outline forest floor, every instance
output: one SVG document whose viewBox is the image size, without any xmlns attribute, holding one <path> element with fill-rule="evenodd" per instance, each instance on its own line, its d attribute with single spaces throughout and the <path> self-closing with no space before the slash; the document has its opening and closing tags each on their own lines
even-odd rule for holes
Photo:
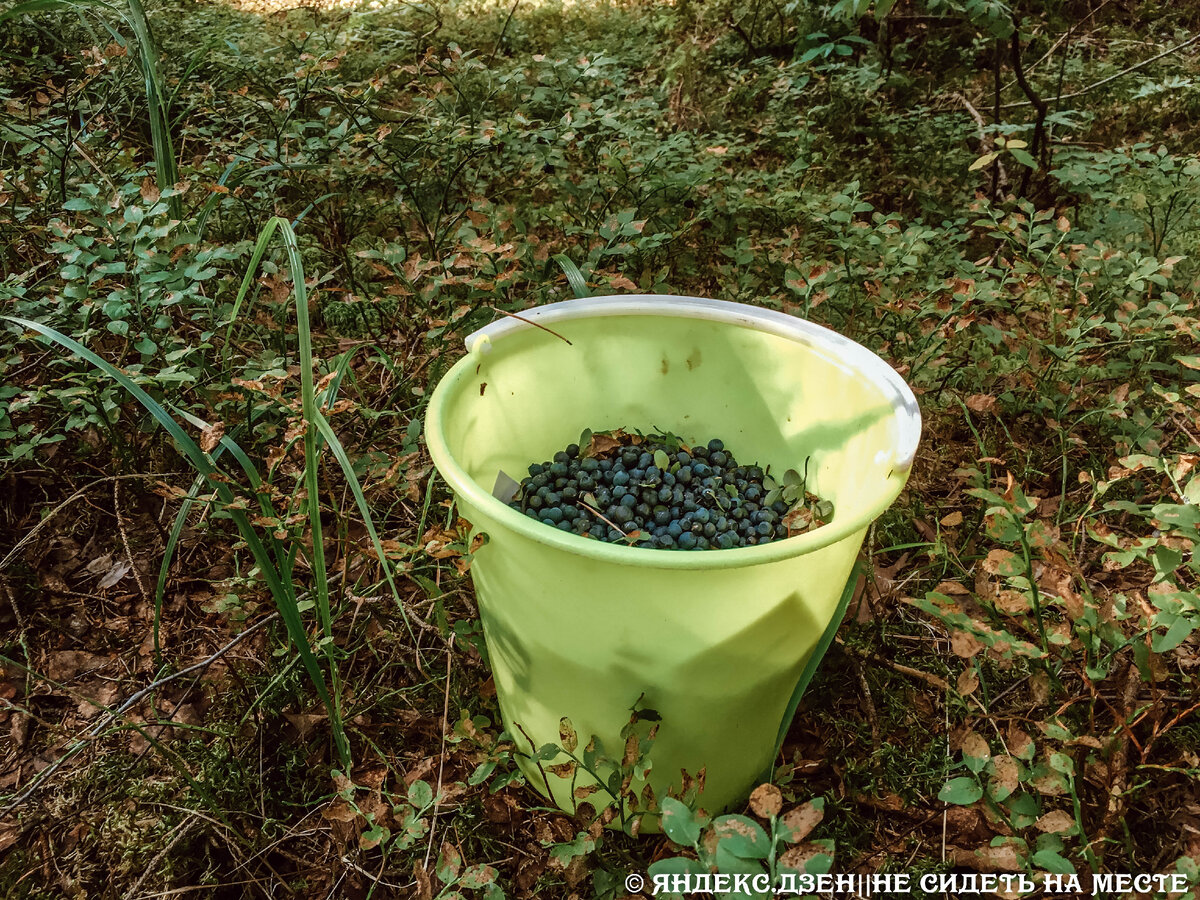
<svg viewBox="0 0 1200 900">
<path fill-rule="evenodd" d="M 1142 2 L 853 2 L 822 6 L 754 0 L 448 2 L 269 11 L 182 0 L 34 3 L 0 15 L 0 314 L 0 371 L 0 895 L 7 897 L 626 897 L 627 875 L 686 871 L 910 874 L 913 897 L 966 895 L 982 881 L 920 882 L 924 875 L 1009 875 L 1007 895 L 1091 896 L 1094 874 L 1164 875 L 1110 895 L 1194 897 L 1200 873 L 1200 467 L 1200 320 L 1194 247 L 1200 236 L 1200 7 Z M 906 491 L 869 531 L 851 607 L 785 738 L 770 787 L 720 821 L 676 805 L 666 835 L 621 833 L 582 807 L 573 817 L 548 807 L 513 763 L 524 744 L 503 729 L 469 575 L 472 547 L 422 434 L 429 395 L 476 327 L 574 293 L 680 293 L 758 304 L 832 327 L 882 355 L 913 387 L 924 415 L 924 434 Z"/>
</svg>

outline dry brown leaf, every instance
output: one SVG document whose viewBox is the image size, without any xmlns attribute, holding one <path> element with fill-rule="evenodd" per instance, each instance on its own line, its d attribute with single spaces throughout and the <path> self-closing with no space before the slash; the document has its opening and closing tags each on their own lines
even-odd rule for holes
<svg viewBox="0 0 1200 900">
<path fill-rule="evenodd" d="M 225 426 L 223 422 L 217 421 L 206 426 L 202 431 L 200 444 L 202 450 L 206 453 L 211 453 L 219 443 L 225 432 Z"/>
<path fill-rule="evenodd" d="M 1075 824 L 1074 819 L 1066 812 L 1062 810 L 1054 810 L 1038 818 L 1035 824 L 1040 831 L 1047 833 L 1059 833 L 1067 830 Z"/>
<path fill-rule="evenodd" d="M 973 851 L 956 848 L 952 851 L 952 857 L 955 865 L 980 871 L 1017 871 L 1021 866 L 1015 849 L 1012 845 L 1006 844 L 998 847 L 986 847 Z"/>
<path fill-rule="evenodd" d="M 1019 758 L 1024 758 L 1028 756 L 1028 751 L 1033 745 L 1033 741 L 1027 733 L 1015 726 L 1010 726 L 1007 732 L 1006 739 L 1006 743 L 1011 752 Z"/>
<path fill-rule="evenodd" d="M 984 649 L 984 644 L 972 634 L 962 631 L 956 630 L 951 633 L 951 641 L 952 651 L 961 658 L 969 659 L 976 655 Z"/>
<path fill-rule="evenodd" d="M 1020 592 L 1015 590 L 1007 589 L 998 592 L 995 599 L 996 607 L 1008 615 L 1020 615 L 1026 613 L 1030 608 L 1030 601 Z"/>
<path fill-rule="evenodd" d="M 963 737 L 962 748 L 963 755 L 981 759 L 989 759 L 991 754 L 986 740 L 977 732 L 972 730 Z"/>
<path fill-rule="evenodd" d="M 994 410 L 997 400 L 995 396 L 984 394 L 974 394 L 967 398 L 966 404 L 969 409 L 976 412 L 985 413 L 990 413 Z"/>
<path fill-rule="evenodd" d="M 974 667 L 972 666 L 963 670 L 960 674 L 957 680 L 957 690 L 960 695 L 965 697 L 971 694 L 978 688 L 979 682 L 978 675 Z"/>
<path fill-rule="evenodd" d="M 789 841 L 793 843 L 803 841 L 822 820 L 825 814 L 810 802 L 793 808 L 782 817 L 783 824 L 790 830 L 791 834 Z"/>
<path fill-rule="evenodd" d="M 779 863 L 783 868 L 800 873 L 804 872 L 808 862 L 818 855 L 830 853 L 826 848 L 817 844 L 808 843 L 799 845 L 788 850 L 779 858 Z"/>
<path fill-rule="evenodd" d="M 778 787 L 772 784 L 762 784 L 753 791 L 749 799 L 749 805 L 756 816 L 766 819 L 778 815 L 782 807 L 782 794 Z"/>
<path fill-rule="evenodd" d="M 934 590 L 945 595 L 970 595 L 970 590 L 958 582 L 946 581 L 938 583 Z"/>
<path fill-rule="evenodd" d="M 959 511 L 955 511 L 945 516 L 940 520 L 940 524 L 945 527 L 955 527 L 962 524 L 963 520 L 963 514 Z"/>
<path fill-rule="evenodd" d="M 984 570 L 993 575 L 998 574 L 1002 566 L 1014 557 L 1015 554 L 1011 551 L 1001 548 L 997 548 L 990 551 L 982 564 Z"/>
<path fill-rule="evenodd" d="M 994 783 L 1010 793 L 1016 790 L 1019 785 L 1019 768 L 1015 759 L 1009 755 L 1004 754 L 993 757 L 992 763 L 996 771 Z"/>
</svg>

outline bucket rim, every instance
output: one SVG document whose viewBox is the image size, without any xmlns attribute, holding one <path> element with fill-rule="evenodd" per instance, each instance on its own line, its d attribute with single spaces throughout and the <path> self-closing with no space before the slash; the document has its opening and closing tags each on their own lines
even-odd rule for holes
<svg viewBox="0 0 1200 900">
<path fill-rule="evenodd" d="M 425 436 L 432 462 L 454 492 L 497 523 L 541 544 L 573 554 L 619 565 L 663 569 L 708 570 L 740 568 L 793 558 L 834 544 L 864 529 L 893 503 L 906 483 L 920 435 L 921 415 L 912 391 L 895 370 L 871 350 L 832 330 L 780 312 L 728 301 L 672 295 L 615 295 L 564 301 L 535 308 L 494 322 L 466 336 L 467 353 L 441 378 L 427 406 Z M 838 518 L 812 531 L 754 547 L 676 553 L 596 540 L 550 528 L 503 503 L 465 471 L 451 453 L 443 428 L 443 407 L 461 383 L 472 376 L 482 357 L 508 334 L 570 319 L 631 315 L 686 317 L 718 322 L 770 333 L 838 354 L 839 361 L 857 370 L 883 391 L 891 401 L 898 425 L 898 449 L 894 449 L 890 471 L 875 502 L 862 505 L 855 516 Z"/>
</svg>

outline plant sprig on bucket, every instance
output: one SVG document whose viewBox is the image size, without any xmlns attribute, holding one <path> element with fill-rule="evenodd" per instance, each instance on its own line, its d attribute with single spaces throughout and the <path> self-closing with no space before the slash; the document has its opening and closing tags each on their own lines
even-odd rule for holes
<svg viewBox="0 0 1200 900">
<path fill-rule="evenodd" d="M 807 490 L 807 470 L 810 457 L 805 459 L 805 471 L 803 475 L 792 468 L 787 469 L 778 482 L 768 471 L 764 476 L 763 485 L 769 490 L 763 503 L 770 505 L 781 500 L 788 505 L 789 510 L 782 520 L 790 533 L 800 533 L 825 524 L 833 516 L 833 505 L 831 501 L 822 498 Z"/>
</svg>

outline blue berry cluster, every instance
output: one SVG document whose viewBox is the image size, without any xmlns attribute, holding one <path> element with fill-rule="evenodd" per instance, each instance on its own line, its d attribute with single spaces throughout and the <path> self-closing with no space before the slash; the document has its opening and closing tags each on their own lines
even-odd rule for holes
<svg viewBox="0 0 1200 900">
<path fill-rule="evenodd" d="M 511 507 L 553 528 L 598 540 L 631 543 L 647 548 L 690 550 L 726 549 L 764 544 L 789 536 L 783 520 L 790 507 L 782 498 L 769 503 L 763 468 L 740 465 L 718 438 L 689 449 L 673 437 L 651 435 L 636 443 L 626 443 L 594 456 L 573 443 L 548 461 L 530 465 Z"/>
</svg>

